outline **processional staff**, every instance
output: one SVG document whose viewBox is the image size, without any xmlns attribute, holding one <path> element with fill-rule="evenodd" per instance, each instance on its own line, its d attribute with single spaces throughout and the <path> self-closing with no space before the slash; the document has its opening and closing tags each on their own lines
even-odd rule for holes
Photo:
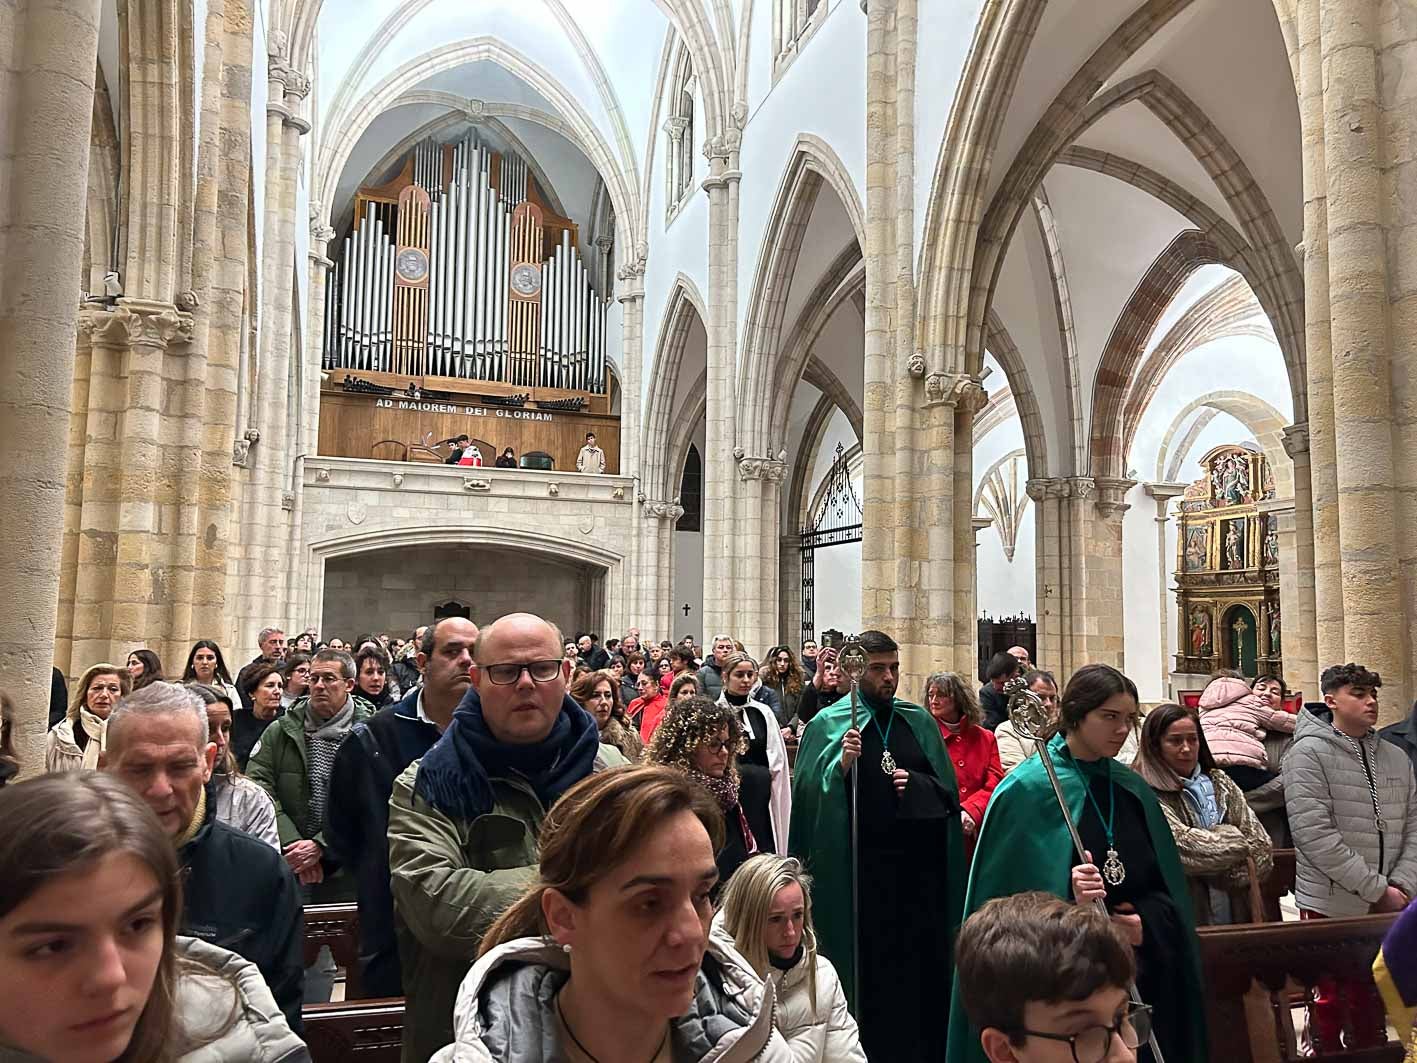
<svg viewBox="0 0 1417 1063">
<path fill-rule="evenodd" d="M 859 911 L 859 836 L 858 813 L 858 756 L 849 767 L 850 807 L 851 900 L 852 974 L 856 997 L 856 1020 L 859 1025 L 862 1021 L 861 1004 Z M 859 681 L 867 666 L 867 655 L 858 638 L 852 635 L 842 645 L 837 656 L 838 666 L 850 681 L 851 728 L 860 734 L 858 721 Z"/>
<path fill-rule="evenodd" d="M 1049 737 L 1054 721 L 1041 697 L 1030 689 L 1022 676 L 1006 683 L 1005 690 L 1009 697 L 1009 716 L 1017 735 L 1025 741 L 1032 741 L 1049 780 L 1058 806 L 1073 843 L 1078 860 L 1082 863 L 1090 863 L 1082 840 L 1072 817 L 1048 748 Z M 1148 1041 L 1155 1063 L 1164 1063 L 1163 1053 L 1153 1029 Z M 1144 1005 L 1134 980 L 1128 986 L 1129 995 L 1134 1004 Z M 1097 898 L 1092 902 L 1109 920 L 1111 916 L 1103 899 Z M 853 846 L 855 837 L 853 820 Z"/>
</svg>

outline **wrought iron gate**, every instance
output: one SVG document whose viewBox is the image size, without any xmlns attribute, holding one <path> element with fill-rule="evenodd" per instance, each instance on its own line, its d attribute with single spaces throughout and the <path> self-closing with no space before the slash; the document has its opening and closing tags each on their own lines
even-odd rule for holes
<svg viewBox="0 0 1417 1063">
<path fill-rule="evenodd" d="M 863 510 L 851 484 L 848 467 L 848 459 L 842 444 L 838 444 L 833 462 L 824 484 L 820 501 L 810 515 L 808 523 L 801 531 L 802 602 L 801 606 L 802 640 L 816 638 L 814 615 L 814 552 L 821 548 L 862 542 Z"/>
</svg>

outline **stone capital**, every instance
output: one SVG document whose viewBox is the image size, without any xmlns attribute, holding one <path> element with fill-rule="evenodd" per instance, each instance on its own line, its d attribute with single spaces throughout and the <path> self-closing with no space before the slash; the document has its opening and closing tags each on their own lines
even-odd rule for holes
<svg viewBox="0 0 1417 1063">
<path fill-rule="evenodd" d="M 1105 518 L 1119 517 L 1131 507 L 1124 501 L 1128 492 L 1136 485 L 1136 481 L 1127 478 L 1107 477 L 1095 477 L 1092 482 L 1096 489 L 1097 498 L 1096 505 L 1099 514 Z"/>
<path fill-rule="evenodd" d="M 1154 519 L 1163 524 L 1169 520 L 1169 504 L 1172 499 L 1183 495 L 1188 485 L 1183 483 L 1163 481 L 1156 481 L 1143 483 L 1145 493 L 1156 501 L 1158 516 Z"/>
<path fill-rule="evenodd" d="M 622 264 L 617 270 L 617 278 L 623 282 L 637 281 L 642 282 L 647 267 L 648 249 L 647 245 L 641 244 L 635 248 L 635 254 Z"/>
<path fill-rule="evenodd" d="M 85 306 L 80 309 L 77 320 L 77 332 L 91 343 L 103 347 L 122 347 L 130 344 L 139 332 L 139 318 L 125 307 L 107 307 Z"/>
<path fill-rule="evenodd" d="M 614 243 L 614 238 L 609 235 L 602 234 L 593 241 L 595 247 L 603 253 L 610 251 L 613 247 Z"/>
<path fill-rule="evenodd" d="M 943 405 L 960 409 L 971 414 L 977 413 L 987 403 L 988 395 L 977 379 L 969 374 L 934 372 L 925 378 L 926 407 Z M 913 372 L 913 367 L 908 365 L 906 370 Z"/>
<path fill-rule="evenodd" d="M 666 520 L 674 524 L 682 517 L 685 512 L 678 497 L 668 501 L 652 500 L 646 499 L 642 506 L 642 515 L 649 520 Z"/>
<path fill-rule="evenodd" d="M 665 120 L 664 130 L 676 144 L 681 141 L 689 123 L 688 116 L 674 115 Z"/>
<path fill-rule="evenodd" d="M 1287 454 L 1292 458 L 1308 453 L 1310 448 L 1309 429 L 1309 422 L 1301 422 L 1284 428 L 1282 432 L 1282 443 Z"/>
<path fill-rule="evenodd" d="M 787 473 L 786 451 L 781 451 L 778 456 L 756 456 L 744 454 L 735 454 L 737 461 L 740 480 L 745 481 L 760 480 L 774 484 L 780 484 L 785 480 Z"/>
</svg>

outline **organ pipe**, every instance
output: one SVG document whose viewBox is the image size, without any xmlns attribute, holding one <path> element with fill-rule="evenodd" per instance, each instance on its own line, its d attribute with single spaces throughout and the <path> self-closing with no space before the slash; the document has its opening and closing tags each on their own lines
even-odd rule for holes
<svg viewBox="0 0 1417 1063">
<path fill-rule="evenodd" d="M 543 218 L 528 196 L 531 186 L 527 162 L 510 152 L 494 156 L 471 132 L 451 146 L 428 139 L 413 148 L 410 172 L 419 197 L 367 199 L 352 231 L 343 238 L 326 295 L 323 364 L 326 368 L 381 372 L 404 378 L 447 377 L 605 393 L 605 302 L 596 295 L 570 230 L 561 230 L 556 244 L 542 248 Z M 400 255 L 408 247 L 426 254 L 426 283 L 409 285 Z M 533 266 L 540 286 L 513 297 L 510 276 L 515 267 Z M 534 223 L 518 221 L 534 212 Z"/>
</svg>

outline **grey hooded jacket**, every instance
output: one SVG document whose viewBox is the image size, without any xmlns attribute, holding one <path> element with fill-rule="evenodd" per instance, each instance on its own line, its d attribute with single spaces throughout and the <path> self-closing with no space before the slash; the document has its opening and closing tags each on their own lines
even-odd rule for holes
<svg viewBox="0 0 1417 1063">
<path fill-rule="evenodd" d="M 177 972 L 175 1014 L 180 1031 L 174 1031 L 177 1043 L 184 1046 L 177 1057 L 179 1063 L 309 1063 L 311 1056 L 305 1044 L 290 1029 L 256 965 L 231 952 L 197 939 L 180 935 L 176 938 Z M 44 1063 L 38 1057 L 0 1043 L 0 1063 Z"/>
<path fill-rule="evenodd" d="M 478 961 L 461 984 L 454 1013 L 456 1042 L 434 1055 L 432 1063 L 552 1063 L 565 1058 L 557 1043 L 556 996 L 569 977 L 567 956 L 555 943 L 543 938 L 521 938 L 498 946 Z M 791 1051 L 774 1025 L 774 994 L 771 984 L 764 984 L 735 950 L 711 938 L 689 1011 L 670 1025 L 673 1059 L 711 1063 L 792 1063 Z"/>
<path fill-rule="evenodd" d="M 1411 764 L 1403 752 L 1380 738 L 1376 728 L 1356 743 L 1334 729 L 1330 710 L 1306 706 L 1299 714 L 1293 743 L 1282 763 L 1287 808 L 1297 853 L 1296 897 L 1300 907 L 1332 917 L 1366 914 L 1391 883 L 1410 895 L 1417 889 L 1417 786 Z M 1381 812 L 1381 830 L 1374 812 L 1370 772 Z"/>
</svg>

